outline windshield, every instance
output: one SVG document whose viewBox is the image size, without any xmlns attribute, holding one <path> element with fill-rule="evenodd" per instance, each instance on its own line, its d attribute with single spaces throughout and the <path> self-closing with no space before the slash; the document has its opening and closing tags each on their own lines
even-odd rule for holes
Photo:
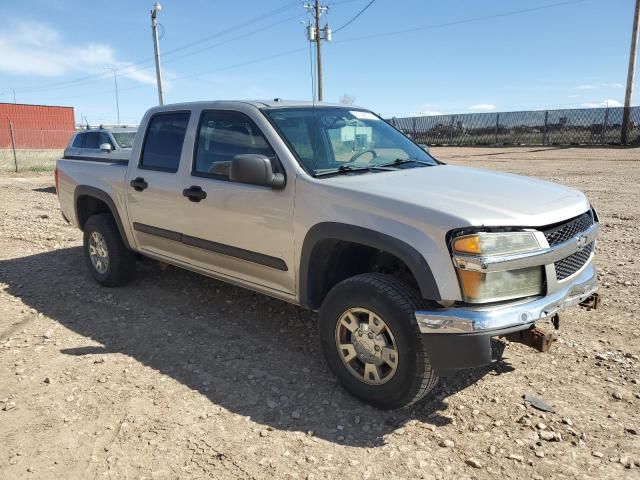
<svg viewBox="0 0 640 480">
<path fill-rule="evenodd" d="M 118 145 L 122 148 L 132 148 L 132 147 L 136 132 L 111 132 Z"/>
<path fill-rule="evenodd" d="M 374 167 L 396 163 L 404 168 L 422 167 L 427 165 L 438 165 L 436 161 L 421 148 L 385 121 L 368 111 L 337 107 L 315 107 L 267 110 L 264 112 L 270 117 L 308 171 L 317 176 L 336 171 L 353 171 L 359 169 L 374 171 L 385 171 Z"/>
</svg>

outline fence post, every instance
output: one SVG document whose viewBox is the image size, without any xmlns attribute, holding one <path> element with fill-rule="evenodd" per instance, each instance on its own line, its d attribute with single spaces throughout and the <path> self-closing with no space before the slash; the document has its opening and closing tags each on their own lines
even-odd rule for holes
<svg viewBox="0 0 640 480">
<path fill-rule="evenodd" d="M 455 120 L 456 116 L 454 114 L 452 117 L 451 123 L 450 134 L 450 138 L 449 145 L 453 145 L 454 127 Z"/>
<path fill-rule="evenodd" d="M 607 106 L 605 112 L 601 137 L 601 144 L 604 145 L 606 144 L 606 132 L 608 124 L 609 108 L 607 103 Z"/>
<path fill-rule="evenodd" d="M 499 121 L 500 115 L 498 112 L 496 115 L 495 135 L 495 146 L 498 146 L 498 139 Z"/>
<path fill-rule="evenodd" d="M 417 136 L 416 123 L 416 119 L 414 116 L 412 119 L 412 138 L 414 142 L 417 142 Z"/>
<path fill-rule="evenodd" d="M 548 144 L 548 111 L 545 111 L 544 121 L 543 138 L 543 146 Z"/>
<path fill-rule="evenodd" d="M 13 127 L 11 119 L 7 116 L 7 119 L 9 124 L 10 134 L 14 159 L 15 169 L 16 174 L 18 171 L 18 166 L 16 152 L 15 143 L 15 139 Z"/>
</svg>

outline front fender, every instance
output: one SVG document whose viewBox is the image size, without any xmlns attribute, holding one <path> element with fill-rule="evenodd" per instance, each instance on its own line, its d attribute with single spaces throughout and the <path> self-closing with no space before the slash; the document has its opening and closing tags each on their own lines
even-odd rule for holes
<svg viewBox="0 0 640 480">
<path fill-rule="evenodd" d="M 312 258 L 315 247 L 323 240 L 337 240 L 355 243 L 387 252 L 397 257 L 406 264 L 416 280 L 423 298 L 433 300 L 440 300 L 441 296 L 435 279 L 431 269 L 425 259 L 415 248 L 403 241 L 380 232 L 366 228 L 337 222 L 324 222 L 315 225 L 309 229 L 304 239 L 301 252 L 299 270 L 299 292 L 300 304 L 310 308 L 318 307 L 312 304 L 312 291 L 314 287 L 311 269 Z"/>
</svg>

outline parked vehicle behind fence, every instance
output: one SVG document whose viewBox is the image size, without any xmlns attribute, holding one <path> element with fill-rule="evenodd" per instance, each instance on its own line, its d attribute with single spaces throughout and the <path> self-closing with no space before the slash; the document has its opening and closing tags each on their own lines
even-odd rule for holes
<svg viewBox="0 0 640 480">
<path fill-rule="evenodd" d="M 431 392 L 439 378 L 457 370 L 489 364 L 494 360 L 491 339 L 506 336 L 546 352 L 559 325 L 558 312 L 575 305 L 597 307 L 597 275 L 593 262 L 599 217 L 583 193 L 564 186 L 521 176 L 443 164 L 395 128 L 366 109 L 321 103 L 271 101 L 263 102 L 201 102 L 159 106 L 146 112 L 134 141 L 129 161 L 104 163 L 115 158 L 112 151 L 100 159 L 68 157 L 57 162 L 56 185 L 63 216 L 84 231 L 84 259 L 95 281 L 110 288 L 127 283 L 134 275 L 139 254 L 257 291 L 319 312 L 318 338 L 329 366 L 347 390 L 364 401 L 385 409 L 409 405 Z"/>
<path fill-rule="evenodd" d="M 64 152 L 64 158 L 73 159 L 102 159 L 110 162 L 117 161 L 128 161 L 137 129 L 133 127 L 122 127 L 106 128 L 101 126 L 97 129 L 89 129 L 76 132 L 71 138 L 67 147 Z"/>
</svg>

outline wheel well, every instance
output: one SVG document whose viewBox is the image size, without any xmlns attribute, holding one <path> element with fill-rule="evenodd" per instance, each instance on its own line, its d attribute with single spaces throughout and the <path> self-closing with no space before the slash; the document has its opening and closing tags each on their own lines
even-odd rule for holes
<svg viewBox="0 0 640 480">
<path fill-rule="evenodd" d="M 330 239 L 326 239 L 317 243 L 312 250 L 308 272 L 308 305 L 313 309 L 319 309 L 327 293 L 338 283 L 348 278 L 359 274 L 376 272 L 390 275 L 399 279 L 419 293 L 420 289 L 417 281 L 408 266 L 398 257 L 385 251 L 353 242 Z"/>
<path fill-rule="evenodd" d="M 77 198 L 76 210 L 78 225 L 81 230 L 83 230 L 85 224 L 89 217 L 96 214 L 105 213 L 113 214 L 109 206 L 103 201 L 95 197 L 88 195 L 82 195 Z"/>
</svg>

